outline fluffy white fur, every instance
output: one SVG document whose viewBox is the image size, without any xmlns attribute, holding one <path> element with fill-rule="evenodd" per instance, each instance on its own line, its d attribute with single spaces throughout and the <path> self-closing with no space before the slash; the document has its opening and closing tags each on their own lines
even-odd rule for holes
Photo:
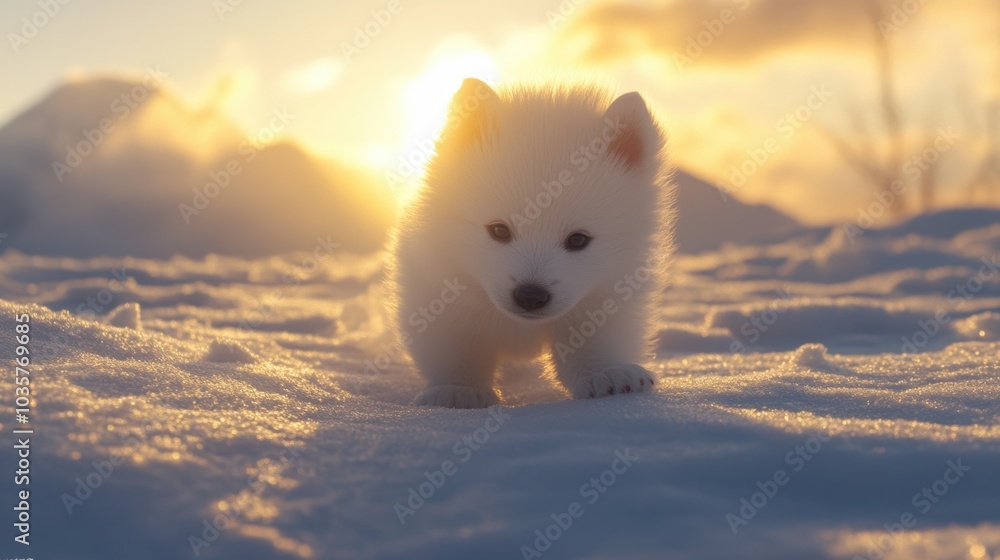
<svg viewBox="0 0 1000 560">
<path fill-rule="evenodd" d="M 408 207 L 394 238 L 393 279 L 397 324 L 411 357 L 429 386 L 415 401 L 419 404 L 465 408 L 486 407 L 500 402 L 493 379 L 500 360 L 531 360 L 546 354 L 551 374 L 577 399 L 649 390 L 654 384 L 653 375 L 640 365 L 648 351 L 649 319 L 653 298 L 662 291 L 663 269 L 670 253 L 673 193 L 664 151 L 664 135 L 639 93 L 630 93 L 614 99 L 607 89 L 594 85 L 519 85 L 495 90 L 479 80 L 467 79 L 452 101 L 449 120 L 437 144 L 420 190 Z M 542 309 L 526 310 L 515 301 L 514 290 L 528 283 L 549 291 L 549 301 Z M 593 238 L 583 250 L 567 250 L 567 237 L 578 231 Z M 497 241 L 488 227 L 499 222 L 509 226 L 510 239 Z"/>
</svg>

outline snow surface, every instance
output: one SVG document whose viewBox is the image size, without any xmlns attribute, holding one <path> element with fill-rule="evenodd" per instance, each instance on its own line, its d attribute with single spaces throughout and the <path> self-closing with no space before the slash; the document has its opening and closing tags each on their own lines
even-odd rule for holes
<svg viewBox="0 0 1000 560">
<path fill-rule="evenodd" d="M 413 407 L 409 403 L 422 385 L 386 331 L 379 259 L 325 254 L 318 266 L 308 253 L 253 260 L 218 256 L 166 259 L 33 257 L 9 250 L 0 261 L 0 356 L 13 356 L 14 313 L 30 312 L 33 362 L 32 557 L 64 559 L 135 558 L 246 558 L 515 559 L 534 556 L 521 547 L 542 546 L 541 558 L 640 559 L 1000 558 L 1000 270 L 992 269 L 1000 251 L 1000 223 L 969 220 L 944 236 L 934 232 L 963 222 L 945 213 L 906 228 L 851 237 L 838 227 L 817 243 L 803 237 L 768 247 L 744 247 L 677 258 L 675 278 L 659 320 L 658 349 L 647 365 L 658 377 L 655 392 L 573 402 L 532 364 L 504 368 L 502 409 L 468 411 Z M 13 507 L 12 476 L 4 475 L 3 508 Z M 0 394 L 13 398 L 13 375 L 0 376 Z M 2 552 L 24 556 L 27 552 L 6 540 Z M 431 496 L 407 506 L 411 489 Z M 535 530 L 558 536 L 547 548 Z M 12 453 L 4 453 L 4 470 L 14 471 Z M 5 432 L 15 427 L 6 413 L 0 417 Z M 935 501 L 917 496 L 927 487 Z"/>
</svg>

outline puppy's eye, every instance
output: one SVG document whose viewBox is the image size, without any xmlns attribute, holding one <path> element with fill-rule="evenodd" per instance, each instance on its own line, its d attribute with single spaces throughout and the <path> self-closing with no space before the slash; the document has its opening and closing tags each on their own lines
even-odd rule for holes
<svg viewBox="0 0 1000 560">
<path fill-rule="evenodd" d="M 579 251 L 585 248 L 590 242 L 592 238 L 586 234 L 579 232 L 575 232 L 567 237 L 565 244 L 565 248 L 570 251 Z"/>
<path fill-rule="evenodd" d="M 494 240 L 504 243 L 510 242 L 512 234 L 509 226 L 501 222 L 495 222 L 487 226 L 487 229 L 490 235 Z"/>
</svg>

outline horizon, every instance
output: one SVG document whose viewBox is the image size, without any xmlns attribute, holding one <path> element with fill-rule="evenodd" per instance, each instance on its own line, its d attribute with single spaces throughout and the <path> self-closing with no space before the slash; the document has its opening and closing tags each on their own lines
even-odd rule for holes
<svg viewBox="0 0 1000 560">
<path fill-rule="evenodd" d="M 307 23 L 296 17 L 296 10 L 237 2 L 181 2 L 169 11 L 108 0 L 111 16 L 103 19 L 73 3 L 60 4 L 54 16 L 38 17 L 41 3 L 5 4 L 8 45 L 2 56 L 11 68 L 10 94 L 0 101 L 0 122 L 8 123 L 61 84 L 93 76 L 134 76 L 148 66 L 163 68 L 168 85 L 191 110 L 218 111 L 250 135 L 264 127 L 271 112 L 284 108 L 299 116 L 280 133 L 315 155 L 366 167 L 380 174 L 398 171 L 401 159 L 426 160 L 426 141 L 434 135 L 452 94 L 464 77 L 478 77 L 494 85 L 522 76 L 603 74 L 623 91 L 641 90 L 669 128 L 675 164 L 749 203 L 767 203 L 809 225 L 848 221 L 873 198 L 865 177 L 844 160 L 840 144 L 866 146 L 868 152 L 886 152 L 893 139 L 879 132 L 878 89 L 871 85 L 874 45 L 861 0 L 834 7 L 815 0 L 785 7 L 784 0 L 734 0 L 709 6 L 685 0 L 638 6 L 613 1 L 577 2 L 566 0 L 529 8 L 526 0 L 507 6 L 455 8 L 442 0 L 418 11 L 399 0 L 336 7 L 323 5 Z M 900 133 L 910 154 L 903 163 L 919 163 L 930 133 L 950 129 L 960 139 L 935 160 L 936 208 L 1000 204 L 996 193 L 976 191 L 974 172 L 993 150 L 985 112 L 1000 91 L 999 45 L 990 36 L 1000 16 L 985 0 L 962 0 L 945 11 L 927 3 L 910 10 L 886 1 L 878 30 L 892 40 L 895 91 L 899 92 Z M 186 29 L 194 44 L 181 48 L 162 34 Z M 44 22 L 29 39 L 24 17 Z M 295 17 L 290 36 L 278 32 L 280 22 Z M 129 42 L 131 49 L 117 49 L 115 41 Z M 80 44 L 70 55 L 62 44 Z M 138 22 L 158 23 L 153 31 Z M 85 40 L 98 33 L 104 41 Z M 918 201 L 905 214 L 917 213 Z"/>
</svg>

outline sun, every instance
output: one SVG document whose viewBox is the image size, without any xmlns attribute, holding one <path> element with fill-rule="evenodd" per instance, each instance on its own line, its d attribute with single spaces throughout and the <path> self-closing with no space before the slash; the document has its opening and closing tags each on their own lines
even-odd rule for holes
<svg viewBox="0 0 1000 560">
<path fill-rule="evenodd" d="M 445 121 L 449 102 L 465 78 L 473 77 L 488 82 L 494 77 L 495 69 L 493 59 L 489 53 L 481 50 L 454 53 L 450 52 L 436 55 L 421 74 L 406 85 L 401 92 L 403 103 L 409 114 L 411 134 L 417 137 L 433 136 Z"/>
<path fill-rule="evenodd" d="M 434 141 L 446 119 L 449 102 L 465 78 L 474 77 L 489 83 L 495 81 L 496 67 L 493 57 L 487 51 L 477 48 L 470 48 L 462 41 L 451 41 L 433 55 L 422 72 L 403 86 L 400 92 L 400 102 L 407 117 L 405 139 L 397 162 L 403 171 L 409 171 L 412 166 L 414 173 L 400 173 L 404 175 L 418 175 L 431 155 Z"/>
</svg>

